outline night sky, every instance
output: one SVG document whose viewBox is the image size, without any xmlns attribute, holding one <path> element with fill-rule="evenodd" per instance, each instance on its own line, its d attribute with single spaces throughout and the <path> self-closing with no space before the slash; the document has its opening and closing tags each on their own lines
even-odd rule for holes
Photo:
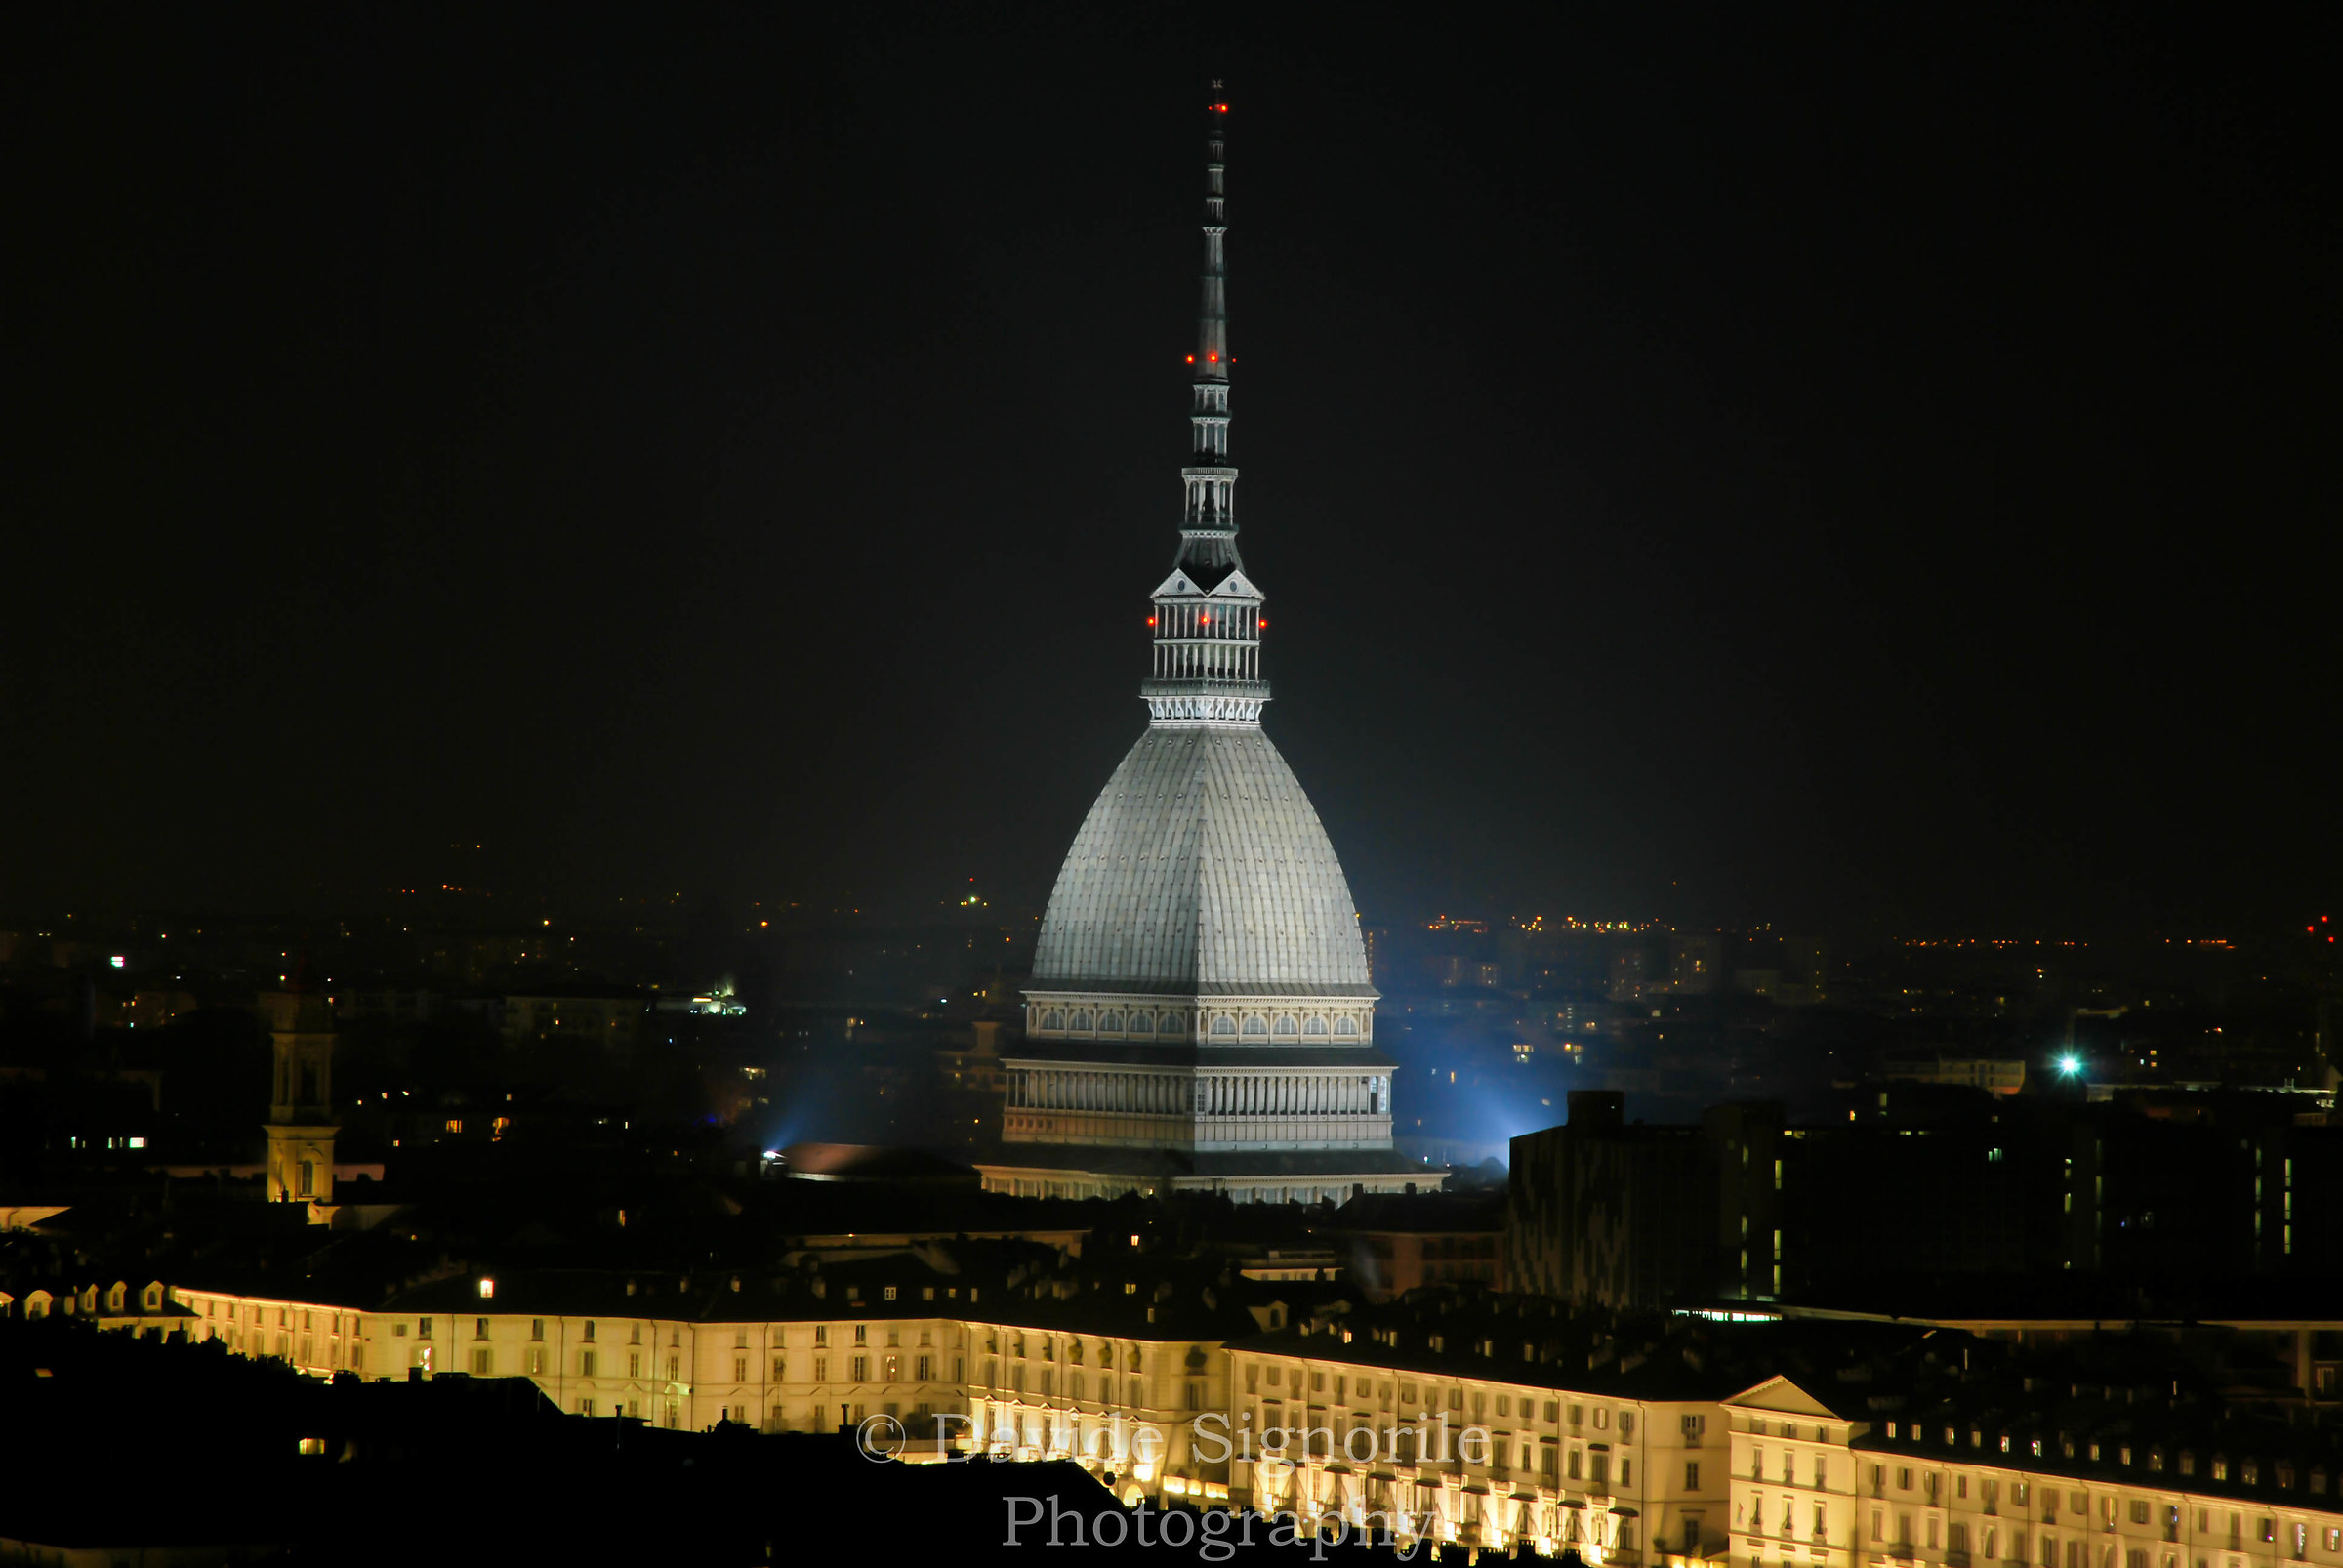
<svg viewBox="0 0 2343 1568">
<path fill-rule="evenodd" d="M 2333 10 L 1732 9 L 868 8 L 108 7 L 14 7 L 4 27 L 10 425 L 0 493 L 0 909 L 313 905 L 462 875 L 516 896 L 684 893 L 930 908 L 972 877 L 1004 906 L 1040 901 L 1088 803 L 1141 727 L 1146 600 L 1176 544 L 1208 73 L 1230 81 L 1230 286 L 1242 548 L 1270 598 L 1270 732 L 1314 797 L 1371 922 L 1460 911 L 1980 932 L 2284 926 L 2338 892 L 2339 320 Z"/>
</svg>

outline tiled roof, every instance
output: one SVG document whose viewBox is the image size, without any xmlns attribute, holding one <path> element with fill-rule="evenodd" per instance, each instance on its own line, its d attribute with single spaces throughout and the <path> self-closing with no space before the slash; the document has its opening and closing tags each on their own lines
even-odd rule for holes
<svg viewBox="0 0 2343 1568">
<path fill-rule="evenodd" d="M 1035 989 L 1243 993 L 1248 990 L 1366 995 L 1371 980 L 1348 885 L 1323 827 L 1285 760 L 1258 729 L 1158 725 L 1145 731 L 1101 791 L 1062 865 L 1041 928 L 1033 970 Z"/>
</svg>

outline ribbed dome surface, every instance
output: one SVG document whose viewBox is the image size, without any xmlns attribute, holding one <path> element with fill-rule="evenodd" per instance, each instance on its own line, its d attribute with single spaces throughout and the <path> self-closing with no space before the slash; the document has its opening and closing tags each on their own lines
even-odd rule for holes
<svg viewBox="0 0 2343 1568">
<path fill-rule="evenodd" d="M 1347 884 L 1326 833 L 1289 765 L 1258 728 L 1162 727 L 1150 727 L 1128 754 L 1095 802 L 1062 865 L 1041 928 L 1032 977 L 1037 986 L 1061 989 L 1217 994 L 1370 994 L 1368 965 Z"/>
</svg>

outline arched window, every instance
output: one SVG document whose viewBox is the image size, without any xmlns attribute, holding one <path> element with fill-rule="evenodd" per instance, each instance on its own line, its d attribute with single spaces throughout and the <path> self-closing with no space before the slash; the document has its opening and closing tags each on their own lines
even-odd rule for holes
<svg viewBox="0 0 2343 1568">
<path fill-rule="evenodd" d="M 1098 1027 L 1103 1032 L 1121 1032 L 1124 1028 L 1124 1017 L 1120 1012 L 1109 1011 L 1101 1014 Z"/>
<path fill-rule="evenodd" d="M 1328 1033 L 1328 1024 L 1323 1016 L 1312 1016 L 1303 1025 L 1303 1034 L 1322 1037 Z"/>
<path fill-rule="evenodd" d="M 1070 1032 L 1088 1032 L 1092 1027 L 1090 1014 L 1086 1010 L 1075 1010 L 1070 1016 Z"/>
<path fill-rule="evenodd" d="M 1268 1032 L 1266 1021 L 1258 1015 L 1250 1015 L 1245 1019 L 1242 1032 L 1248 1036 L 1264 1035 Z"/>
<path fill-rule="evenodd" d="M 1356 1019 L 1350 1016 L 1344 1016 L 1337 1019 L 1335 1026 L 1336 1035 L 1354 1036 L 1359 1032 Z"/>
<path fill-rule="evenodd" d="M 1042 1029 L 1048 1031 L 1059 1031 L 1064 1029 L 1064 1015 L 1061 1011 L 1052 1009 L 1044 1013 L 1041 1023 Z"/>
<path fill-rule="evenodd" d="M 1275 1021 L 1273 1033 L 1280 1036 L 1293 1036 L 1298 1033 L 1297 1025 L 1293 1017 L 1281 1014 Z"/>
<path fill-rule="evenodd" d="M 1216 1036 L 1237 1034 L 1237 1028 L 1234 1020 L 1225 1015 L 1213 1018 L 1210 1032 Z"/>
<path fill-rule="evenodd" d="M 1132 1015 L 1130 1024 L 1130 1032 L 1136 1034 L 1146 1034 L 1154 1032 L 1156 1022 L 1150 1013 L 1139 1012 Z"/>
</svg>

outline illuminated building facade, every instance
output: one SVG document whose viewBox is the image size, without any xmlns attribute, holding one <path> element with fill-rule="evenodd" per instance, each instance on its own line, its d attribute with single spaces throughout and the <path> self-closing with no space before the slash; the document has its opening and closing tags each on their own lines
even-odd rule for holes
<svg viewBox="0 0 2343 1568">
<path fill-rule="evenodd" d="M 272 1046 L 272 1094 L 267 1133 L 266 1193 L 268 1201 L 330 1206 L 333 1200 L 335 1136 L 340 1129 L 332 1122 L 331 1086 L 334 1023 L 330 999 L 305 991 L 265 995 L 261 1000 L 270 1027 Z M 321 1221 L 330 1217 L 313 1207 L 312 1217 Z"/>
<path fill-rule="evenodd" d="M 1816 1392 L 1779 1376 L 1727 1401 L 1734 1495 L 1730 1568 L 1866 1562 L 1921 1568 L 2272 1568 L 2343 1563 L 2343 1466 L 2330 1430 L 2291 1422 L 2266 1424 L 2249 1434 L 2157 1399 L 2165 1390 L 2064 1384 L 2013 1401 L 2002 1395 L 1881 1413 L 1838 1386 Z"/>
<path fill-rule="evenodd" d="M 767 1282 L 622 1280 L 583 1274 L 451 1280 L 410 1292 L 380 1312 L 189 1288 L 170 1292 L 195 1341 L 222 1339 L 234 1353 L 279 1358 L 311 1375 L 528 1377 L 563 1412 L 698 1430 L 726 1420 L 773 1430 L 827 1430 L 884 1414 L 907 1424 L 911 1459 L 937 1457 L 934 1419 L 945 1418 L 945 1447 L 983 1447 L 1011 1460 L 1077 1459 L 1127 1503 L 1178 1501 L 1363 1521 L 1370 1512 L 1408 1514 L 1407 1533 L 1438 1542 L 1578 1552 L 1588 1562 L 1678 1568 L 1721 1553 L 1727 1488 L 1720 1382 L 1693 1398 L 1701 1378 L 1665 1359 L 1641 1373 L 1613 1366 L 1572 1378 L 1562 1362 L 1458 1331 L 1452 1342 L 1417 1336 L 1410 1356 L 1336 1320 L 1288 1324 L 1282 1303 L 1242 1310 L 1215 1335 L 1197 1319 L 1157 1324 L 1096 1307 L 1068 1313 L 1048 1296 L 946 1282 L 910 1284 L 771 1300 Z M 1312 1434 L 1264 1442 L 1271 1427 Z"/>
<path fill-rule="evenodd" d="M 1917 1325 L 1717 1320 L 1715 1334 L 1688 1336 L 1684 1319 L 1576 1319 L 1533 1299 L 1427 1296 L 1380 1309 L 1342 1305 L 1289 1322 L 1282 1301 L 1215 1311 L 1203 1302 L 983 1285 L 906 1264 L 892 1287 L 862 1265 L 862 1285 L 557 1274 L 438 1281 L 370 1310 L 161 1284 L 26 1298 L 20 1315 L 77 1310 L 106 1328 L 224 1341 L 233 1353 L 281 1359 L 311 1375 L 528 1377 L 562 1411 L 698 1430 L 726 1420 L 773 1430 L 822 1430 L 884 1415 L 904 1422 L 912 1461 L 983 1447 L 1006 1459 L 1076 1459 L 1129 1503 L 1179 1501 L 1322 1519 L 1403 1521 L 1402 1538 L 1554 1554 L 1573 1549 L 1595 1568 L 2223 1568 L 2343 1567 L 2343 1447 L 2331 1425 L 2201 1402 L 2168 1379 L 2185 1355 L 2132 1385 L 2101 1385 L 2077 1359 L 2017 1378 L 1966 1367 L 1987 1341 Z M 2259 1335 L 2330 1333 L 2330 1322 L 2231 1324 Z"/>
<path fill-rule="evenodd" d="M 1260 727 L 1271 688 L 1260 671 L 1265 598 L 1240 559 L 1230 447 L 1230 366 L 1225 293 L 1224 101 L 1209 105 L 1202 302 L 1192 370 L 1192 458 L 1182 471 L 1184 513 L 1173 569 L 1153 591 L 1152 671 L 1140 687 L 1149 725 L 1101 791 L 1063 861 L 1039 934 L 1021 1045 L 1003 1053 L 1007 1082 L 1000 1157 L 979 1165 L 990 1189 L 1073 1198 L 1202 1188 L 1244 1200 L 1309 1201 L 1438 1183 L 1439 1176 L 1412 1166 L 1392 1149 L 1391 1061 L 1373 1048 L 1375 991 L 1347 880 L 1301 785 Z"/>
</svg>

